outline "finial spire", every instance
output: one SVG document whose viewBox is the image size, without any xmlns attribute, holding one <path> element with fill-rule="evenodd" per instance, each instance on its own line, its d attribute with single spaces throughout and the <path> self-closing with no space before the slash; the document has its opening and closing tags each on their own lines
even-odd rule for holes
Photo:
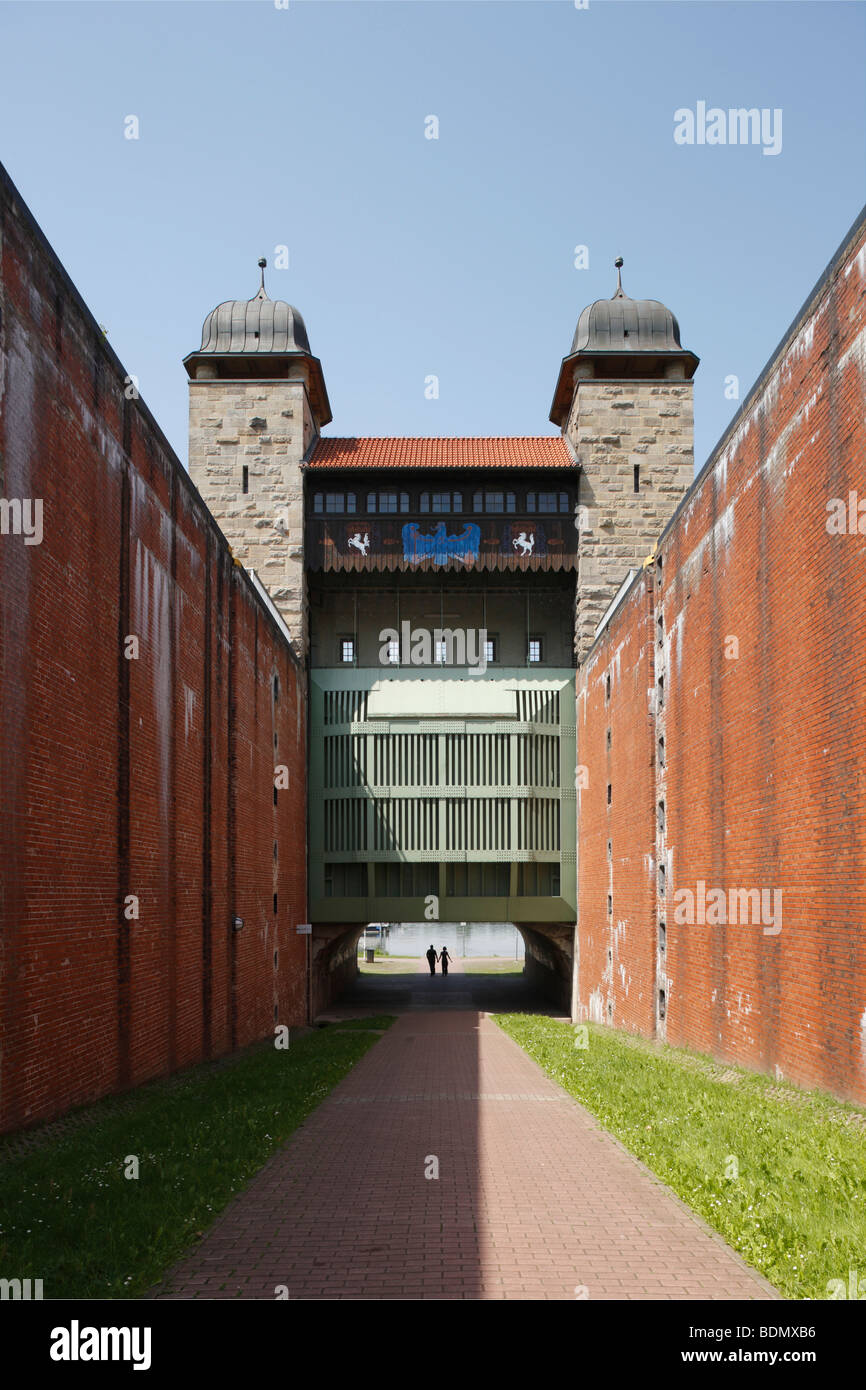
<svg viewBox="0 0 866 1390">
<path fill-rule="evenodd" d="M 621 269 L 624 263 L 622 256 L 617 256 L 614 263 L 617 270 L 617 288 L 614 297 L 625 297 L 621 280 Z"/>
<path fill-rule="evenodd" d="M 258 260 L 258 265 L 261 271 L 261 282 L 259 295 L 267 298 L 264 281 L 264 271 L 267 265 L 267 260 L 263 257 Z"/>
</svg>

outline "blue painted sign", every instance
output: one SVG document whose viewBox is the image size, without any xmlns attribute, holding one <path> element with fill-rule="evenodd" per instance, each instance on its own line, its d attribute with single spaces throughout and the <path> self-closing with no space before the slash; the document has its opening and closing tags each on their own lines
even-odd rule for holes
<svg viewBox="0 0 866 1390">
<path fill-rule="evenodd" d="M 402 529 L 404 560 L 409 564 L 418 564 L 431 559 L 434 565 L 445 565 L 454 559 L 470 565 L 478 558 L 481 532 L 478 524 L 468 523 L 458 535 L 447 536 L 445 522 L 438 523 L 432 535 L 422 534 L 417 523 L 406 524 Z"/>
</svg>

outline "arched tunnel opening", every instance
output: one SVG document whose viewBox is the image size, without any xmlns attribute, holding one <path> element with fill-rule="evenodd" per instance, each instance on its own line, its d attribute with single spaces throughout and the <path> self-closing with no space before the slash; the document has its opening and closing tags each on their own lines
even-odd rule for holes
<svg viewBox="0 0 866 1390">
<path fill-rule="evenodd" d="M 556 1006 L 570 1018 L 574 1019 L 575 995 L 575 926 L 566 924 L 544 924 L 532 926 L 517 923 L 525 944 L 525 972 L 527 984 L 532 991 Z"/>
<path fill-rule="evenodd" d="M 479 1008 L 489 1000 L 492 1008 L 501 1006 L 512 1011 L 547 1012 L 574 1019 L 575 977 L 575 925 L 512 923 L 524 942 L 523 971 L 509 976 L 507 982 L 496 972 L 472 972 L 470 992 Z M 404 970 L 378 982 L 362 974 L 359 965 L 359 943 L 369 924 L 362 922 L 314 924 L 312 929 L 310 998 L 312 1023 L 330 1010 L 353 1005 L 373 1007 L 405 1007 L 411 1004 L 423 963 L 423 949 L 417 953 L 417 964 L 407 957 Z M 467 989 L 455 989 L 441 999 L 444 1006 L 465 1007 Z M 436 938 L 438 927 L 451 924 L 423 923 Z M 452 982 L 461 977 L 454 973 Z"/>
</svg>

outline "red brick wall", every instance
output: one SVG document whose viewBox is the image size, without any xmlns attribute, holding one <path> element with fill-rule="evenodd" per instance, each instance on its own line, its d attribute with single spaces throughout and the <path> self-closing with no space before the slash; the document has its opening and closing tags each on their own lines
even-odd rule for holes
<svg viewBox="0 0 866 1390">
<path fill-rule="evenodd" d="M 586 662 L 579 679 L 578 720 L 579 758 L 590 771 L 580 802 L 579 1002 L 585 1017 L 611 1006 L 611 1023 L 866 1102 L 866 431 L 863 426 L 866 342 L 866 221 L 860 221 L 841 248 L 660 540 L 657 563 L 642 571 Z M 731 888 L 767 890 L 770 913 L 756 921 L 677 922 L 700 881 L 729 895 Z M 828 504 L 853 492 L 863 506 L 859 532 L 828 534 Z M 606 922 L 604 840 L 613 839 L 613 922 Z M 781 931 L 773 930 L 774 890 L 782 891 Z M 665 830 L 656 828 L 657 801 L 665 801 Z M 665 1018 L 655 1015 L 659 988 L 666 991 Z M 656 884 L 659 862 L 667 871 L 664 897 Z M 665 951 L 657 957 L 659 921 L 665 924 Z M 657 710 L 658 675 L 664 676 L 664 706 Z M 603 685 L 611 673 L 611 707 L 605 707 Z M 605 807 L 606 780 L 613 780 L 612 807 Z M 659 766 L 658 737 L 665 739 L 665 767 Z M 605 754 L 606 727 L 612 728 L 612 753 Z M 647 863 L 652 860 L 653 887 L 648 897 Z"/>
<path fill-rule="evenodd" d="M 1 168 L 2 231 L 0 429 L 0 497 L 43 500 L 43 543 L 27 545 L 21 533 L 0 536 L 0 1129 L 15 1128 L 265 1036 L 277 1021 L 295 1025 L 305 1019 L 305 944 L 294 928 L 306 915 L 306 734 L 302 680 L 280 625 L 239 566 L 176 457 L 140 400 L 126 399 L 126 374 Z M 274 763 L 288 765 L 292 784 L 273 801 Z M 139 918 L 127 920 L 122 908 L 129 894 L 139 898 Z M 124 658 L 126 635 L 139 638 L 139 659 Z M 231 930 L 235 913 L 245 920 L 241 932 Z"/>
<path fill-rule="evenodd" d="M 653 1027 L 655 971 L 652 714 L 653 665 L 651 599 L 643 576 L 626 599 L 615 637 L 609 631 L 593 649 L 578 681 L 578 868 L 579 922 L 578 989 L 582 1016 L 597 1022 L 610 1021 L 634 1031 L 648 1032 Z"/>
</svg>

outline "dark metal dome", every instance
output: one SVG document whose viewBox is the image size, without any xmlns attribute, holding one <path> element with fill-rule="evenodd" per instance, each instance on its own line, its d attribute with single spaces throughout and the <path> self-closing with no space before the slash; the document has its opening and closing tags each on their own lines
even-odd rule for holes
<svg viewBox="0 0 866 1390">
<path fill-rule="evenodd" d="M 661 302 L 654 300 L 635 300 L 625 295 L 621 289 L 610 299 L 597 301 L 584 309 L 580 315 L 574 337 L 571 352 L 668 352 L 681 350 L 679 325 L 673 313 Z"/>
<path fill-rule="evenodd" d="M 691 379 L 700 360 L 681 345 L 679 324 L 673 313 L 660 301 L 631 299 L 623 291 L 621 279 L 622 257 L 616 257 L 617 289 L 610 299 L 596 301 L 581 312 L 569 354 L 563 359 L 549 419 L 560 426 L 566 418 L 573 399 L 577 371 L 586 376 L 609 379 L 630 377 L 643 378 Z"/>
<path fill-rule="evenodd" d="M 287 354 L 294 353 L 310 354 L 311 350 L 304 321 L 297 309 L 283 301 L 270 299 L 262 286 L 258 294 L 250 301 L 225 301 L 210 312 L 204 321 L 200 352 L 218 354 L 249 353 Z"/>
<path fill-rule="evenodd" d="M 247 301 L 224 301 L 208 314 L 203 324 L 201 347 L 184 358 L 184 365 L 191 380 L 205 387 L 226 380 L 303 380 L 318 428 L 329 423 L 332 417 L 320 361 L 312 353 L 304 321 L 297 309 L 282 300 L 270 300 L 264 284 L 265 257 L 258 262 L 261 272 L 261 284 L 257 295 Z"/>
</svg>

